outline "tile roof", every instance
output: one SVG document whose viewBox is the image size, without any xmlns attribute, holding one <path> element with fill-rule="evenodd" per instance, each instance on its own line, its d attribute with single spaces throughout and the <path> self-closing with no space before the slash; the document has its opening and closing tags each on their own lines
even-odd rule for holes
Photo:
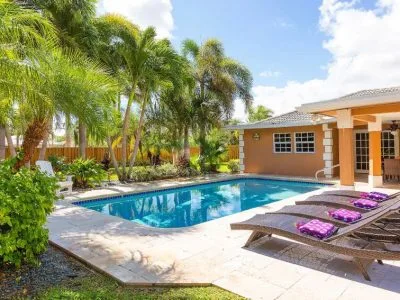
<svg viewBox="0 0 400 300">
<path fill-rule="evenodd" d="M 287 113 L 256 122 L 252 123 L 245 123 L 236 125 L 226 126 L 227 129 L 246 129 L 269 128 L 290 127 L 301 126 L 307 126 L 326 123 L 336 120 L 333 118 L 328 118 L 324 116 L 306 113 L 295 111 L 291 112 Z"/>
<path fill-rule="evenodd" d="M 357 92 L 346 95 L 339 98 L 337 99 L 342 99 L 342 100 L 346 99 L 363 98 L 378 97 L 383 96 L 400 95 L 400 86 L 395 87 L 382 88 L 374 89 L 370 89 L 358 91 Z"/>
</svg>

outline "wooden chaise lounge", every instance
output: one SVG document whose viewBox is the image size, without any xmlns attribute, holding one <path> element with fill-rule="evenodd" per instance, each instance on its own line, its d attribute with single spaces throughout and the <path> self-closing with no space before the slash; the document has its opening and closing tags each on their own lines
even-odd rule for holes
<svg viewBox="0 0 400 300">
<path fill-rule="evenodd" d="M 326 194 L 317 195 L 311 196 L 304 200 L 296 201 L 296 205 L 320 205 L 327 206 L 335 208 L 345 208 L 349 209 L 363 213 L 370 211 L 369 210 L 354 206 L 352 202 L 355 198 L 348 196 L 341 196 Z M 385 207 L 394 203 L 395 202 L 399 201 L 398 195 L 397 195 L 379 203 L 380 207 L 384 206 Z"/>
<path fill-rule="evenodd" d="M 265 236 L 271 237 L 273 234 L 338 254 L 350 256 L 361 272 L 366 280 L 371 280 L 366 269 L 366 264 L 376 260 L 381 263 L 384 260 L 400 260 L 400 251 L 394 251 L 387 248 L 385 242 L 400 244 L 400 234 L 390 228 L 384 230 L 385 234 L 381 235 L 377 235 L 377 239 L 365 237 L 364 231 L 370 231 L 373 227 L 380 228 L 382 220 L 398 213 L 400 209 L 400 202 L 388 206 L 376 213 L 356 223 L 341 227 L 340 226 L 335 234 L 328 238 L 321 240 L 312 236 L 303 234 L 294 226 L 298 222 L 308 222 L 315 217 L 310 217 L 306 218 L 282 213 L 267 214 L 257 215 L 247 221 L 231 224 L 231 229 L 236 230 L 251 230 L 252 233 L 245 245 L 246 248 L 252 243 Z"/>
</svg>

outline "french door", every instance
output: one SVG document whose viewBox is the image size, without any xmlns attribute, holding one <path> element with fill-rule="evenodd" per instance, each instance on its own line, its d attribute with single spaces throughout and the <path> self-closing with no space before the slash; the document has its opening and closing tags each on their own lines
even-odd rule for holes
<svg viewBox="0 0 400 300">
<path fill-rule="evenodd" d="M 360 130 L 355 132 L 354 136 L 355 142 L 355 172 L 360 173 L 369 173 L 369 136 L 368 131 Z M 395 137 L 388 131 L 382 131 L 381 139 L 381 145 L 382 161 L 386 158 L 394 158 L 396 154 L 396 148 Z"/>
</svg>

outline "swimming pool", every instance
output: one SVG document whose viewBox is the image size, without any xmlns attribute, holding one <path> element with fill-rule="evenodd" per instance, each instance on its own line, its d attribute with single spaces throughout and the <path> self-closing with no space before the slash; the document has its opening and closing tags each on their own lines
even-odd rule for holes
<svg viewBox="0 0 400 300">
<path fill-rule="evenodd" d="M 120 217 L 125 219 L 154 227 L 165 228 L 187 227 L 243 211 L 321 188 L 322 184 L 288 181 L 261 179 L 248 179 L 238 179 L 171 189 L 116 197 L 96 200 L 76 202 L 74 204 L 106 214 Z"/>
</svg>

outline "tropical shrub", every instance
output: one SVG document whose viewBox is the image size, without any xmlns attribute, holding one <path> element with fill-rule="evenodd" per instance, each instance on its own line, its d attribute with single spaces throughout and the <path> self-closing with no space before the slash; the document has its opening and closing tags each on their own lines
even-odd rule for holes
<svg viewBox="0 0 400 300">
<path fill-rule="evenodd" d="M 178 172 L 178 176 L 183 177 L 189 177 L 196 176 L 200 175 L 200 173 L 197 169 L 192 163 L 191 161 L 182 156 L 183 157 L 180 157 L 178 162 L 177 164 Z"/>
<path fill-rule="evenodd" d="M 154 167 L 148 166 L 150 167 L 142 166 L 137 166 L 139 167 L 134 167 L 132 168 L 131 179 L 135 181 L 139 181 L 139 182 L 156 180 L 157 178 L 156 168 Z"/>
<path fill-rule="evenodd" d="M 178 168 L 172 164 L 168 163 L 158 166 L 141 166 L 133 167 L 132 169 L 131 178 L 135 181 L 150 181 L 160 179 L 164 179 L 176 177 L 178 176 Z"/>
<path fill-rule="evenodd" d="M 170 163 L 166 163 L 156 167 L 157 172 L 160 177 L 165 178 L 172 178 L 177 176 L 178 175 L 178 171 L 177 167 Z"/>
<path fill-rule="evenodd" d="M 92 187 L 96 184 L 100 184 L 103 178 L 106 178 L 107 174 L 104 170 L 102 165 L 97 163 L 92 159 L 86 159 L 78 158 L 71 163 L 68 168 L 68 174 L 73 176 L 74 186 L 83 188 Z"/>
<path fill-rule="evenodd" d="M 203 152 L 199 157 L 199 165 L 203 167 L 202 172 L 216 172 L 218 166 L 221 161 L 221 157 L 226 151 L 226 144 L 218 140 L 208 140 L 204 143 L 203 148 Z"/>
<path fill-rule="evenodd" d="M 51 213 L 56 196 L 56 190 L 57 188 L 56 179 L 36 170 L 32 170 L 24 167 L 16 171 L 14 167 L 16 162 L 15 158 L 0 163 L 0 198 L 1 202 L 0 209 L 0 263 L 9 263 L 18 266 L 23 262 L 30 263 L 38 263 L 37 256 L 46 250 L 48 241 L 48 230 L 44 227 L 47 215 Z"/>
<path fill-rule="evenodd" d="M 239 172 L 239 161 L 237 159 L 233 159 L 229 161 L 227 166 L 231 173 L 235 173 Z"/>
<path fill-rule="evenodd" d="M 65 161 L 65 157 L 53 155 L 49 155 L 48 158 L 48 160 L 51 164 L 54 171 L 55 172 L 64 172 L 67 170 L 68 166 Z"/>
</svg>

